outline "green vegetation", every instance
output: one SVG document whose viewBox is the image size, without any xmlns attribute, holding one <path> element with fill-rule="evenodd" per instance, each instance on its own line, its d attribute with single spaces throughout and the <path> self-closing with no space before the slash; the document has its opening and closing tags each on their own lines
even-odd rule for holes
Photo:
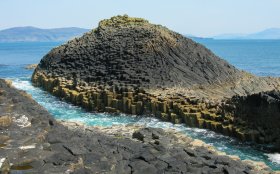
<svg viewBox="0 0 280 174">
<path fill-rule="evenodd" d="M 106 19 L 99 22 L 99 27 L 112 27 L 129 26 L 142 25 L 146 23 L 148 24 L 149 22 L 147 20 L 140 18 L 129 17 L 128 15 L 122 15 L 124 16 L 119 15 L 117 16 L 115 16 L 109 19 Z"/>
</svg>

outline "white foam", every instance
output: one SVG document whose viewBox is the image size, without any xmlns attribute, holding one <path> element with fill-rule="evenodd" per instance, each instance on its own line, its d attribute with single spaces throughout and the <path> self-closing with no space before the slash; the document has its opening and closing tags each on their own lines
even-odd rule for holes
<svg viewBox="0 0 280 174">
<path fill-rule="evenodd" d="M 279 153 L 276 153 L 272 154 L 265 154 L 269 157 L 267 158 L 274 163 L 280 164 L 280 154 Z"/>
<path fill-rule="evenodd" d="M 67 119 L 68 121 L 73 122 L 77 122 L 86 123 L 90 121 L 90 119 L 82 117 L 76 117 L 78 118 L 73 118 Z"/>
<path fill-rule="evenodd" d="M 14 80 L 12 81 L 13 87 L 14 85 L 17 89 L 26 90 L 33 90 L 34 88 L 29 81 Z"/>
<path fill-rule="evenodd" d="M 7 158 L 1 158 L 0 161 L 0 170 L 3 164 L 6 159 Z"/>
<path fill-rule="evenodd" d="M 20 127 L 22 128 L 27 127 L 31 125 L 31 122 L 29 122 L 28 117 L 27 117 L 24 115 L 23 115 L 18 118 L 12 117 L 14 118 L 14 122 Z"/>
<path fill-rule="evenodd" d="M 23 150 L 32 149 L 33 149 L 37 146 L 34 144 L 31 145 L 23 146 L 18 147 L 20 148 L 19 149 Z"/>
</svg>

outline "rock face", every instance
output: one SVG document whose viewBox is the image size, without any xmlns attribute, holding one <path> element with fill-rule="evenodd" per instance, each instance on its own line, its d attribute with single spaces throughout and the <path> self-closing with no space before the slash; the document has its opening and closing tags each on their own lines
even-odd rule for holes
<svg viewBox="0 0 280 174">
<path fill-rule="evenodd" d="M 13 118 L 8 127 L 0 125 L 0 173 L 78 173 L 118 173 L 122 174 L 139 173 L 145 173 L 150 174 L 159 173 L 242 173 L 246 174 L 265 173 L 275 173 L 263 164 L 251 162 L 246 162 L 236 158 L 234 159 L 218 152 L 210 146 L 198 141 L 195 141 L 178 132 L 172 131 L 165 131 L 161 129 L 147 128 L 132 126 L 116 126 L 107 128 L 93 127 L 87 127 L 76 123 L 58 122 L 52 118 L 50 114 L 33 100 L 26 93 L 14 89 L 4 81 L 0 79 L 0 113 L 0 118 L 2 118 L 2 114 L 11 116 Z M 22 124 L 23 115 L 30 124 Z"/>
<path fill-rule="evenodd" d="M 269 92 L 263 92 L 256 94 L 245 96 L 236 96 L 232 98 L 234 105 L 235 103 L 236 108 L 234 111 L 236 116 L 248 120 L 248 122 L 254 122 L 254 123 L 263 125 L 268 128 L 271 127 L 275 128 L 279 128 L 280 116 L 280 92 L 278 91 L 271 91 Z"/>
<path fill-rule="evenodd" d="M 272 142 L 280 144 L 279 133 L 280 135 L 280 129 L 279 125 L 280 119 L 280 91 L 271 91 L 269 92 L 263 92 L 246 96 L 234 96 L 231 100 L 231 105 L 235 106 L 233 110 L 232 108 L 232 113 L 236 119 L 240 119 L 247 123 L 247 127 L 253 127 L 258 131 L 254 131 L 256 137 L 261 137 L 258 139 L 261 143 L 265 143 Z M 280 148 L 280 146 L 277 147 Z"/>
<path fill-rule="evenodd" d="M 225 61 L 217 57 L 209 50 L 203 46 L 192 41 L 177 33 L 171 31 L 164 27 L 158 25 L 154 25 L 143 19 L 139 18 L 131 18 L 127 16 L 117 16 L 100 22 L 98 28 L 87 33 L 82 36 L 54 49 L 43 58 L 38 66 L 37 71 L 44 71 L 52 76 L 61 76 L 73 79 L 96 83 L 137 85 L 146 87 L 155 88 L 164 86 L 166 87 L 179 85 L 182 86 L 192 86 L 196 84 L 208 84 L 229 81 L 234 79 L 240 72 Z"/>
</svg>

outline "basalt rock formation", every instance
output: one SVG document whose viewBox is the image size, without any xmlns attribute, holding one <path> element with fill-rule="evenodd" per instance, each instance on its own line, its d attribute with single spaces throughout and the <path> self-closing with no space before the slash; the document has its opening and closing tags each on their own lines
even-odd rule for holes
<svg viewBox="0 0 280 174">
<path fill-rule="evenodd" d="M 189 126 L 209 129 L 244 140 L 262 142 L 263 136 L 257 133 L 258 129 L 254 124 L 246 123 L 250 120 L 243 117 L 236 117 L 233 112 L 235 105 L 230 98 L 236 95 L 247 95 L 269 90 L 280 89 L 280 80 L 276 78 L 257 77 L 246 72 L 237 69 L 225 61 L 216 56 L 209 50 L 203 46 L 172 31 L 162 26 L 151 24 L 142 18 L 131 18 L 127 16 L 117 16 L 100 22 L 97 28 L 85 34 L 80 38 L 75 39 L 50 51 L 41 61 L 33 73 L 32 80 L 34 85 L 42 87 L 49 92 L 74 104 L 82 106 L 91 111 L 103 112 L 153 115 L 161 119 L 175 123 L 185 123 Z M 276 143 L 272 140 L 265 143 Z"/>
<path fill-rule="evenodd" d="M 93 83 L 118 84 L 137 85 L 150 88 L 167 87 L 178 85 L 185 86 L 192 86 L 195 84 L 210 84 L 216 82 L 223 82 L 233 80 L 240 72 L 225 61 L 215 56 L 212 52 L 201 45 L 196 43 L 191 40 L 186 38 L 181 35 L 171 31 L 164 27 L 158 25 L 154 25 L 143 19 L 139 18 L 130 18 L 126 16 L 118 16 L 110 19 L 101 21 L 97 29 L 85 34 L 80 38 L 68 42 L 68 43 L 54 49 L 42 59 L 37 70 L 42 71 L 53 76 L 60 76 L 72 79 L 77 79 Z"/>
<path fill-rule="evenodd" d="M 278 91 L 270 91 L 268 92 L 263 92 L 256 94 L 245 96 L 236 96 L 232 98 L 232 101 L 236 108 L 234 111 L 234 115 L 241 118 L 248 119 L 248 122 L 255 122 L 255 123 L 264 125 L 268 128 L 269 127 L 280 128 L 278 123 L 280 122 L 280 92 Z"/>
<path fill-rule="evenodd" d="M 161 129 L 132 126 L 115 126 L 107 128 L 97 127 L 89 127 L 75 123 L 63 122 L 58 122 L 42 107 L 32 99 L 29 95 L 22 91 L 17 90 L 4 80 L 0 79 L 0 174 L 17 173 L 35 173 L 46 174 L 75 173 L 79 174 L 84 173 L 115 173 L 119 174 L 144 173 L 150 174 L 159 173 L 240 173 L 244 174 L 267 173 L 276 173 L 264 164 L 260 162 L 245 161 L 225 155 L 217 151 L 212 147 L 201 142 L 190 138 L 178 132 L 172 130 L 168 131 Z"/>
<path fill-rule="evenodd" d="M 276 148 L 276 150 L 279 151 L 280 146 L 280 136 L 279 138 L 280 129 L 279 125 L 280 121 L 280 91 L 271 91 L 267 92 L 263 92 L 246 96 L 234 96 L 230 101 L 231 105 L 235 107 L 231 111 L 235 118 L 242 120 L 244 124 L 245 122 L 247 127 L 254 127 L 258 130 L 250 130 L 256 135 L 250 138 L 255 138 L 260 137 L 258 140 L 261 143 L 266 143 L 273 142 L 279 145 Z"/>
</svg>

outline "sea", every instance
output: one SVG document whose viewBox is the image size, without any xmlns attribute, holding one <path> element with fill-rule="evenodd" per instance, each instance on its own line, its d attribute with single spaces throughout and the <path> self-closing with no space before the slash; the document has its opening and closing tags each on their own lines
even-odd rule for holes
<svg viewBox="0 0 280 174">
<path fill-rule="evenodd" d="M 220 151 L 224 152 L 229 155 L 234 155 L 244 159 L 264 162 L 274 170 L 280 170 L 280 154 L 276 153 L 272 154 L 264 151 L 262 146 L 248 143 L 244 143 L 237 140 L 205 129 L 191 128 L 183 124 L 174 124 L 161 121 L 155 118 L 142 116 L 134 116 L 122 114 L 120 115 L 112 115 L 105 113 L 93 113 L 87 112 L 81 108 L 60 100 L 44 91 L 31 85 L 31 77 L 33 70 L 24 69 L 25 65 L 39 63 L 41 58 L 53 48 L 62 44 L 62 42 L 31 42 L 29 43 L 0 43 L 0 78 L 10 79 L 15 87 L 32 95 L 33 99 L 49 111 L 56 119 L 82 122 L 88 125 L 108 126 L 117 125 L 137 124 L 152 127 L 167 129 L 175 129 L 195 139 L 201 140 L 213 146 Z M 198 39 L 196 41 L 204 45 L 220 57 L 226 60 L 238 68 L 260 76 L 269 76 L 280 77 L 280 40 L 222 40 Z"/>
</svg>

